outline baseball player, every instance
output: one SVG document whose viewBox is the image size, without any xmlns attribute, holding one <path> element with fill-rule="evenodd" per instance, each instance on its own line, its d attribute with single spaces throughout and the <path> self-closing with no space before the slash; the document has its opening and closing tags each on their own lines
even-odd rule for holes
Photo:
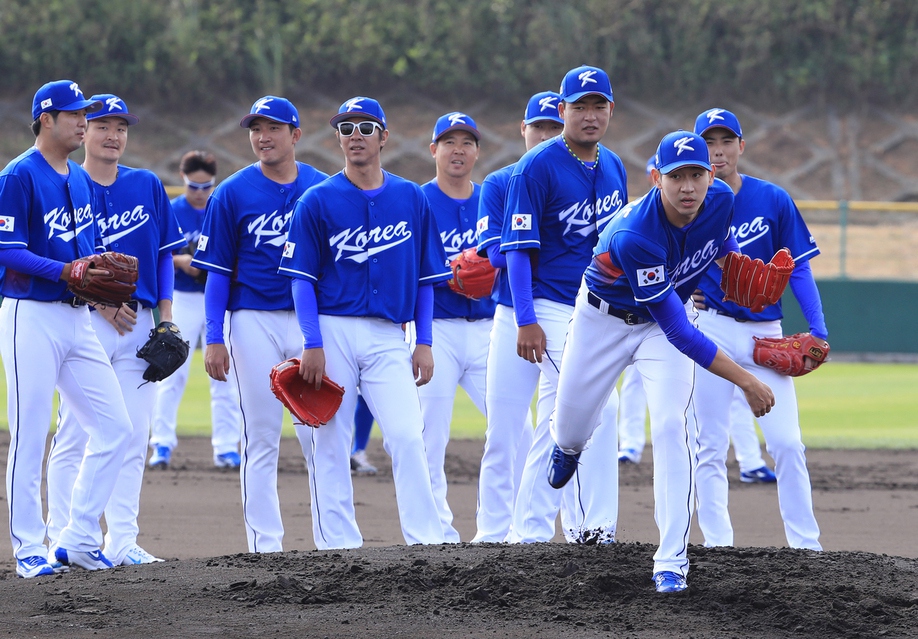
<svg viewBox="0 0 918 639">
<path fill-rule="evenodd" d="M 423 435 L 431 477 L 431 483 L 446 541 L 452 543 L 460 542 L 459 534 L 452 524 L 453 516 L 446 499 L 447 487 L 444 463 L 456 390 L 459 384 L 464 388 L 475 406 L 485 415 L 486 370 L 489 336 L 492 326 L 495 303 L 490 299 L 471 300 L 454 292 L 446 285 L 434 287 L 433 336 L 432 351 L 438 372 L 431 381 L 418 389 L 424 426 Z M 435 123 L 430 150 L 436 164 L 436 177 L 421 187 L 430 204 L 447 259 L 456 259 L 466 249 L 476 246 L 476 230 L 481 187 L 469 179 L 479 156 L 480 133 L 474 120 L 464 113 L 453 112 L 441 116 Z"/>
<path fill-rule="evenodd" d="M 204 151 L 194 150 L 184 154 L 179 165 L 181 176 L 185 185 L 185 192 L 172 200 L 172 206 L 186 239 L 187 245 L 172 255 L 175 277 L 175 286 L 173 302 L 173 319 L 194 348 L 199 339 L 205 345 L 204 284 L 207 272 L 190 265 L 194 250 L 200 237 L 207 201 L 214 188 L 218 162 L 213 154 Z M 227 384 L 210 378 L 213 461 L 216 468 L 237 468 L 240 464 L 239 449 L 241 417 L 235 383 L 230 368 Z M 175 373 L 159 384 L 151 426 L 150 447 L 153 451 L 148 463 L 151 468 L 168 468 L 173 450 L 177 444 L 176 429 L 178 409 L 188 380 L 191 363 L 190 357 Z"/>
<path fill-rule="evenodd" d="M 699 315 L 698 325 L 720 349 L 773 388 L 776 401 L 775 409 L 759 419 L 768 452 L 774 459 L 779 504 L 788 543 L 791 547 L 821 550 L 818 527 L 813 510 L 811 488 L 799 423 L 793 379 L 753 363 L 754 337 L 782 337 L 780 301 L 758 313 L 724 300 L 720 288 L 721 268 L 712 268 L 699 282 L 706 307 Z M 789 248 L 796 265 L 789 283 L 809 324 L 811 334 L 824 341 L 828 335 L 819 294 L 808 261 L 819 254 L 819 250 L 797 208 L 786 191 L 768 182 L 738 172 L 738 163 L 745 146 L 739 121 L 733 113 L 717 107 L 701 113 L 695 121 L 695 131 L 706 141 L 715 170 L 735 194 L 734 233 L 743 253 L 766 262 L 781 248 Z M 699 409 L 699 447 L 696 479 L 698 500 L 698 520 L 708 546 L 733 545 L 733 532 L 727 507 L 728 487 L 725 463 L 727 453 L 732 385 L 704 370 L 699 370 L 696 393 Z"/>
<path fill-rule="evenodd" d="M 205 367 L 211 378 L 226 383 L 231 366 L 236 377 L 242 417 L 241 496 L 249 552 L 282 552 L 283 527 L 277 490 L 277 466 L 284 408 L 273 396 L 268 381 L 272 366 L 301 352 L 302 346 L 289 279 L 277 273 L 295 200 L 312 186 L 323 181 L 328 176 L 306 164 L 296 161 L 295 146 L 301 135 L 297 109 L 288 99 L 267 95 L 256 101 L 239 125 L 248 129 L 252 149 L 259 161 L 240 170 L 221 183 L 208 200 L 204 223 L 192 265 L 208 272 L 205 294 L 206 351 Z M 223 334 L 226 315 L 226 343 Z"/>
<path fill-rule="evenodd" d="M 94 197 L 89 175 L 68 156 L 83 144 L 87 114 L 102 109 L 102 102 L 86 100 L 77 83 L 66 79 L 44 84 L 35 94 L 32 106 L 34 146 L 10 162 L 0 173 L 0 294 L 4 298 L 0 311 L 0 353 L 5 367 L 10 437 L 6 478 L 9 528 L 18 577 L 31 578 L 55 573 L 47 557 L 41 492 L 42 470 L 55 387 L 90 436 L 75 480 L 67 522 L 57 539 L 63 563 L 94 570 L 113 566 L 100 550 L 103 540 L 99 521 L 115 485 L 131 432 L 131 419 L 121 394 L 112 392 L 119 382 L 91 323 L 89 309 L 66 290 L 73 260 L 104 250 L 93 215 Z"/>
<path fill-rule="evenodd" d="M 738 366 L 689 321 L 687 301 L 707 266 L 737 247 L 730 229 L 734 196 L 726 184 L 714 178 L 703 138 L 682 130 L 663 137 L 656 154 L 655 188 L 622 210 L 601 233 L 577 300 L 562 361 L 553 428 L 556 443 L 548 469 L 548 483 L 559 489 L 576 473 L 579 455 L 587 447 L 607 397 L 624 368 L 633 362 L 641 375 L 651 414 L 651 431 L 653 436 L 655 516 L 662 537 L 654 559 L 654 580 L 658 593 L 685 590 L 688 568 L 687 549 L 694 497 L 693 465 L 695 434 L 692 399 L 695 371 L 694 362 L 742 387 L 755 415 L 764 415 L 775 402 L 770 389 L 753 375 Z"/>
<path fill-rule="evenodd" d="M 119 161 L 126 149 L 129 127 L 138 124 L 138 117 L 131 114 L 123 100 L 113 94 L 96 94 L 91 99 L 102 103 L 104 107 L 87 116 L 84 168 L 90 176 L 99 207 L 96 217 L 103 245 L 107 249 L 138 257 L 138 282 L 132 301 L 120 307 L 97 307 L 90 315 L 92 325 L 117 375 L 121 392 L 131 417 L 131 436 L 114 491 L 105 509 L 106 524 L 105 555 L 115 566 L 162 562 L 137 544 L 140 497 L 150 423 L 156 391 L 155 385 L 144 383 L 143 374 L 149 364 L 136 356 L 156 325 L 152 309 L 156 306 L 161 321 L 172 321 L 173 271 L 171 253 L 185 242 L 162 183 L 152 171 L 124 166 Z M 48 498 L 48 518 L 47 535 L 53 550 L 70 511 L 73 488 L 89 437 L 77 412 L 65 398 L 61 403 L 57 431 L 52 441 L 47 468 Z"/>
<path fill-rule="evenodd" d="M 279 271 L 292 277 L 303 348 L 300 371 L 306 381 L 319 387 L 324 374 L 345 388 L 342 405 L 330 422 L 300 437 L 309 470 L 314 541 L 318 549 L 360 547 L 363 540 L 355 518 L 349 456 L 353 433 L 353 418 L 358 388 L 379 423 L 392 464 L 401 527 L 406 544 L 439 544 L 445 539 L 431 485 L 422 432 L 423 424 L 416 386 L 429 382 L 433 373 L 432 343 L 433 285 L 451 277 L 431 208 L 419 186 L 381 169 L 380 154 L 389 137 L 384 110 L 375 99 L 359 96 L 345 101 L 330 121 L 345 158 L 345 169 L 305 193 L 297 202 Z M 400 324 L 413 320 L 416 325 L 416 346 L 411 353 Z"/>
<path fill-rule="evenodd" d="M 584 65 L 567 72 L 561 84 L 559 114 L 564 122 L 562 134 L 528 151 L 515 167 L 509 183 L 500 250 L 507 253 L 508 273 L 517 326 L 516 350 L 519 356 L 537 365 L 548 381 L 540 389 L 536 431 L 523 473 L 509 538 L 511 542 L 549 541 L 554 536 L 554 522 L 561 504 L 561 493 L 547 488 L 543 476 L 553 448 L 548 423 L 556 389 L 561 355 L 579 284 L 600 231 L 627 201 L 627 180 L 624 167 L 618 156 L 599 143 L 607 129 L 614 105 L 611 84 L 603 69 Z M 599 428 L 574 488 L 573 508 L 583 516 L 572 536 L 577 540 L 604 543 L 614 541 L 618 501 L 608 492 L 608 484 L 617 482 L 617 465 L 605 462 L 617 453 L 614 427 Z M 617 394 L 606 394 L 605 399 L 617 402 Z M 572 526 L 562 521 L 566 535 Z"/>
<path fill-rule="evenodd" d="M 516 355 L 516 326 L 506 267 L 506 256 L 499 251 L 508 182 L 517 163 L 513 163 L 488 175 L 482 183 L 477 226 L 479 254 L 486 254 L 498 271 L 493 296 L 496 306 L 488 350 L 486 381 L 486 401 L 487 431 L 479 478 L 478 506 L 476 514 L 477 530 L 474 542 L 504 542 L 509 535 L 514 505 L 523 468 L 532 440 L 530 405 L 540 377 L 539 368 Z M 520 128 L 527 151 L 561 133 L 564 124 L 558 112 L 560 94 L 549 91 L 535 94 L 529 99 Z M 519 429 L 507 426 L 521 423 Z"/>
</svg>

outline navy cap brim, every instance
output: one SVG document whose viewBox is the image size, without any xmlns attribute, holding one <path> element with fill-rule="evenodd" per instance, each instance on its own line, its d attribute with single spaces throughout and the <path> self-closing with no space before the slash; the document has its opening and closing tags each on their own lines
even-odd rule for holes
<svg viewBox="0 0 918 639">
<path fill-rule="evenodd" d="M 140 120 L 139 117 L 129 113 L 107 113 L 93 118 L 88 118 L 89 121 L 96 120 L 100 120 L 106 118 L 116 118 L 124 120 L 130 126 L 138 124 Z"/>
<path fill-rule="evenodd" d="M 240 128 L 249 128 L 251 122 L 256 119 L 261 118 L 272 121 L 277 122 L 281 124 L 291 124 L 291 123 L 271 117 L 267 115 L 263 114 L 249 114 L 243 118 L 240 122 Z"/>
<path fill-rule="evenodd" d="M 742 134 L 738 132 L 731 127 L 723 123 L 717 123 L 708 126 L 700 131 L 695 131 L 696 134 L 702 136 L 709 131 L 720 128 L 728 131 L 738 138 L 742 138 Z"/>
<path fill-rule="evenodd" d="M 671 163 L 658 169 L 661 174 L 666 175 L 678 169 L 690 166 L 694 166 L 702 168 L 708 171 L 712 170 L 710 163 L 703 163 L 696 160 L 689 160 L 687 161 L 680 161 Z"/>
<path fill-rule="evenodd" d="M 330 125 L 335 128 L 339 122 L 354 118 L 362 118 L 365 120 L 371 120 L 376 122 L 383 126 L 384 130 L 386 127 L 386 123 L 374 115 L 361 111 L 351 111 L 337 114 L 330 119 Z"/>
<path fill-rule="evenodd" d="M 435 142 L 448 133 L 458 130 L 465 131 L 471 134 L 479 142 L 481 138 L 480 132 L 476 129 L 470 126 L 462 124 L 458 124 L 453 126 L 452 126 L 439 133 L 433 141 Z"/>
</svg>

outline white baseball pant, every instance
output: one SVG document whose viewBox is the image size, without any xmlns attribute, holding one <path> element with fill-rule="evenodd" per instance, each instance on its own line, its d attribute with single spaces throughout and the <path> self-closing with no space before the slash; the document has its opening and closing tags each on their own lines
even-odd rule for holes
<svg viewBox="0 0 918 639">
<path fill-rule="evenodd" d="M 72 551 L 98 551 L 103 542 L 100 519 L 115 486 L 131 433 L 131 421 L 121 395 L 111 393 L 120 383 L 94 331 L 87 307 L 72 308 L 69 304 L 7 298 L 0 308 L 0 349 L 6 374 L 8 417 L 10 436 L 6 481 L 11 541 L 16 559 L 47 554 L 41 494 L 41 479 L 55 386 L 89 435 L 74 486 L 68 520 L 59 537 L 60 545 Z"/>
<path fill-rule="evenodd" d="M 444 469 L 445 456 L 450 434 L 450 426 L 457 386 L 463 387 L 478 410 L 485 414 L 486 373 L 489 337 L 494 322 L 488 318 L 471 321 L 462 318 L 450 319 L 434 319 L 432 328 L 433 342 L 432 349 L 435 365 L 435 374 L 429 383 L 418 388 L 423 422 L 423 436 L 430 473 L 431 484 L 445 538 L 448 543 L 458 543 L 460 539 L 458 531 L 452 526 L 453 516 L 447 501 L 447 481 Z"/>
<path fill-rule="evenodd" d="M 577 298 L 561 368 L 555 414 L 552 425 L 555 442 L 567 453 L 583 452 L 582 461 L 588 452 L 589 440 L 598 425 L 606 399 L 624 368 L 633 362 L 641 375 L 650 413 L 654 477 L 655 519 L 660 531 L 660 545 L 654 556 L 654 573 L 668 570 L 686 577 L 689 565 L 687 550 L 694 498 L 693 465 L 696 441 L 696 425 L 693 413 L 694 362 L 675 349 L 656 322 L 629 326 L 622 320 L 602 312 L 587 303 L 584 285 Z"/>
<path fill-rule="evenodd" d="M 269 377 L 273 366 L 291 357 L 299 357 L 302 353 L 303 339 L 294 311 L 269 311 L 245 309 L 229 312 L 226 332 L 231 364 L 235 374 L 242 418 L 240 481 L 243 515 L 249 551 L 257 553 L 281 552 L 284 531 L 277 489 L 277 468 L 283 421 L 283 406 L 270 390 Z M 303 434 L 297 429 L 298 438 Z"/>
<path fill-rule="evenodd" d="M 137 322 L 131 331 L 122 336 L 106 319 L 96 312 L 90 313 L 92 325 L 118 379 L 121 397 L 129 409 L 131 434 L 112 494 L 104 509 L 107 528 L 105 539 L 105 555 L 114 565 L 119 565 L 127 553 L 137 542 L 140 499 L 152 408 L 155 397 L 155 384 L 143 382 L 143 374 L 149 364 L 136 356 L 137 350 L 145 344 L 154 325 L 152 309 L 140 308 L 137 312 Z M 68 520 L 71 507 L 71 498 L 86 448 L 90 436 L 70 401 L 61 400 L 57 430 L 52 441 L 47 468 L 48 498 L 48 518 L 47 535 L 52 547 L 56 545 L 68 548 L 60 539 L 62 529 Z"/>
<path fill-rule="evenodd" d="M 314 541 L 318 549 L 361 547 L 363 540 L 356 519 L 350 470 L 350 456 L 354 427 L 353 421 L 358 388 L 378 422 L 386 451 L 392 459 L 392 469 L 402 533 L 407 544 L 441 544 L 445 539 L 432 489 L 422 432 L 423 426 L 419 399 L 412 372 L 410 349 L 400 325 L 379 318 L 320 315 L 319 320 L 324 346 L 327 376 L 345 389 L 342 405 L 329 423 L 316 429 L 300 426 L 298 430 L 309 473 Z"/>
<path fill-rule="evenodd" d="M 209 378 L 211 402 L 212 430 L 211 444 L 215 455 L 239 451 L 241 416 L 232 368 L 225 383 Z M 151 428 L 150 447 L 165 446 L 172 450 L 178 443 L 176 432 L 178 410 L 187 384 L 192 360 L 190 355 L 185 363 L 168 378 L 157 384 L 157 393 Z M 205 346 L 205 313 L 203 292 L 175 291 L 173 301 L 173 321 L 190 343 L 192 351 L 200 344 Z"/>
<path fill-rule="evenodd" d="M 647 401 L 640 375 L 634 366 L 628 366 L 623 373 L 620 394 L 620 404 L 618 418 L 619 450 L 632 450 L 637 452 L 636 458 L 638 462 L 646 445 L 646 431 Z"/>
<path fill-rule="evenodd" d="M 782 337 L 781 320 L 762 322 L 740 322 L 709 309 L 700 313 L 698 325 L 726 354 L 772 389 L 776 402 L 771 411 L 757 420 L 764 436 L 768 453 L 774 458 L 779 506 L 789 547 L 822 550 L 818 540 L 820 532 L 813 510 L 812 493 L 801 434 L 793 379 L 754 363 L 752 356 L 754 343 L 753 337 Z M 735 385 L 698 367 L 697 405 L 704 408 L 699 413 L 699 445 L 697 474 L 698 518 L 707 546 L 733 546 L 733 531 L 728 512 L 728 485 L 725 462 L 727 455 L 730 409 Z"/>
<path fill-rule="evenodd" d="M 546 350 L 539 368 L 547 383 L 540 383 L 536 428 L 521 480 L 508 541 L 515 543 L 548 542 L 554 537 L 555 521 L 561 509 L 563 533 L 569 542 L 595 541 L 606 542 L 614 541 L 618 510 L 617 491 L 609 491 L 608 487 L 618 485 L 618 465 L 609 461 L 617 459 L 617 437 L 614 425 L 599 425 L 595 432 L 589 454 L 582 456 L 575 478 L 561 492 L 549 486 L 546 476 L 553 446 L 549 423 L 554 406 L 560 362 L 573 307 L 542 298 L 533 301 L 536 315 L 546 337 Z M 605 394 L 602 405 L 614 401 L 617 409 L 618 397 L 613 385 Z"/>
</svg>

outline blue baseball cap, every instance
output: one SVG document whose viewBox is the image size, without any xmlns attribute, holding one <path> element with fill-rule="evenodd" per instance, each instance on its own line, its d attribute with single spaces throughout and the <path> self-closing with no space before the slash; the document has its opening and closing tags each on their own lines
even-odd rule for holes
<svg viewBox="0 0 918 639">
<path fill-rule="evenodd" d="M 550 120 L 562 124 L 564 123 L 559 114 L 558 106 L 561 101 L 561 97 L 558 93 L 550 91 L 536 93 L 530 98 L 526 108 L 523 124 L 528 125 L 543 120 Z"/>
<path fill-rule="evenodd" d="M 476 140 L 481 140 L 481 135 L 474 120 L 469 116 L 460 112 L 452 112 L 439 117 L 433 130 L 432 141 L 435 142 L 441 137 L 450 131 L 459 130 L 465 131 L 474 136 Z"/>
<path fill-rule="evenodd" d="M 296 107 L 288 100 L 282 97 L 273 96 L 269 95 L 261 98 L 254 102 L 250 110 L 250 113 L 241 120 L 240 125 L 243 128 L 248 128 L 253 120 L 257 118 L 264 118 L 284 124 L 292 125 L 298 128 L 300 123 Z"/>
<path fill-rule="evenodd" d="M 582 66 L 571 70 L 565 75 L 559 92 L 564 102 L 573 103 L 588 95 L 596 94 L 601 96 L 610 102 L 614 102 L 611 83 L 605 71 L 596 67 L 588 66 Z"/>
<path fill-rule="evenodd" d="M 112 94 L 95 94 L 90 99 L 94 101 L 98 101 L 102 103 L 103 107 L 99 110 L 87 115 L 87 120 L 108 117 L 117 117 L 125 120 L 129 126 L 139 123 L 139 117 L 129 113 L 126 103 L 120 98 Z"/>
<path fill-rule="evenodd" d="M 711 169 L 707 144 L 704 139 L 694 133 L 680 129 L 665 136 L 661 141 L 655 155 L 655 167 L 660 173 L 665 175 L 684 166 L 698 166 L 710 171 Z"/>
<path fill-rule="evenodd" d="M 709 130 L 715 128 L 725 128 L 739 138 L 743 137 L 741 126 L 738 119 L 732 112 L 719 108 L 713 108 L 702 113 L 696 118 L 694 129 L 695 133 L 702 136 Z"/>
<path fill-rule="evenodd" d="M 43 113 L 51 111 L 77 111 L 83 109 L 90 113 L 102 108 L 102 103 L 94 100 L 86 100 L 77 83 L 70 80 L 59 80 L 47 83 L 38 89 L 33 98 L 32 111 L 32 119 L 36 120 Z"/>
<path fill-rule="evenodd" d="M 349 99 L 339 107 L 338 112 L 330 121 L 331 126 L 334 127 L 341 121 L 357 116 L 365 116 L 370 119 L 376 121 L 386 129 L 387 127 L 385 115 L 383 110 L 379 102 L 371 98 L 360 96 Z"/>
</svg>

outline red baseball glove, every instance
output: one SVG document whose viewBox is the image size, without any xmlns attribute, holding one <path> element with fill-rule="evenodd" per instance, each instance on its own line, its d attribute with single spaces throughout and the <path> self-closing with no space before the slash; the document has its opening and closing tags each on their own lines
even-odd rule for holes
<svg viewBox="0 0 918 639">
<path fill-rule="evenodd" d="M 494 285 L 497 271 L 491 264 L 488 258 L 479 256 L 475 248 L 468 248 L 450 263 L 453 276 L 448 282 L 450 289 L 456 293 L 471 299 L 480 299 L 490 296 Z"/>
<path fill-rule="evenodd" d="M 299 423 L 315 427 L 328 423 L 340 407 L 345 390 L 326 376 L 324 375 L 320 389 L 316 390 L 313 384 L 307 383 L 299 373 L 300 359 L 291 358 L 273 366 L 270 375 L 270 389 L 291 413 L 294 419 Z"/>
<path fill-rule="evenodd" d="M 138 261 L 136 257 L 116 252 L 105 252 L 100 255 L 87 256 L 73 261 L 67 288 L 77 297 L 89 303 L 111 306 L 119 306 L 123 303 L 129 301 L 136 290 L 136 282 L 138 278 Z M 90 274 L 89 269 L 98 269 L 106 271 L 106 274 Z"/>
<path fill-rule="evenodd" d="M 756 313 L 763 311 L 766 307 L 774 304 L 781 298 L 795 266 L 793 259 L 788 249 L 784 248 L 779 250 L 767 265 L 760 259 L 753 260 L 748 256 L 733 252 L 728 253 L 725 260 L 720 288 L 725 292 L 724 301 L 731 301 Z"/>
<path fill-rule="evenodd" d="M 807 374 L 825 362 L 830 351 L 828 343 L 813 336 L 809 333 L 798 333 L 793 335 L 781 338 L 762 338 L 754 337 L 755 343 L 753 354 L 753 359 L 756 364 L 769 367 L 781 374 L 795 377 Z M 813 360 L 812 366 L 807 366 L 807 359 Z"/>
</svg>

